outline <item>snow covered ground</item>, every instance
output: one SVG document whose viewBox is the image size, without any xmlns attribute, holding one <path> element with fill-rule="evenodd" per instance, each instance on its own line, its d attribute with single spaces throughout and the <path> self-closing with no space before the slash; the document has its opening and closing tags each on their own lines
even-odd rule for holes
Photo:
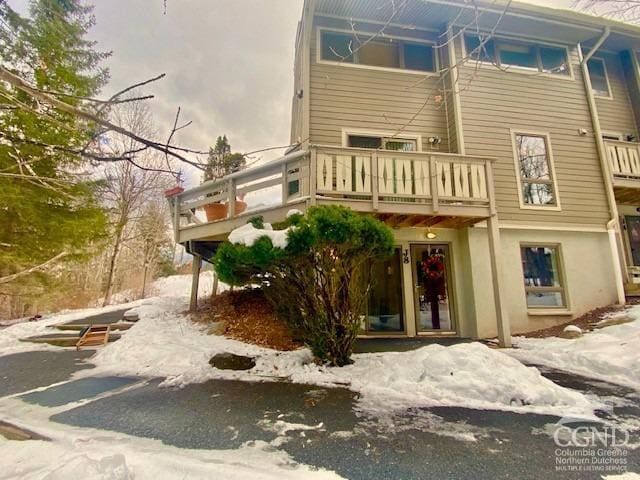
<svg viewBox="0 0 640 480">
<path fill-rule="evenodd" d="M 202 479 L 221 478 L 232 480 L 243 480 L 249 478 L 261 480 L 299 479 L 330 480 L 343 478 L 333 472 L 311 468 L 293 461 L 288 454 L 263 441 L 247 442 L 237 449 L 221 450 L 195 450 L 173 447 L 156 440 L 135 437 L 123 434 L 57 424 L 44 417 L 37 419 L 38 432 L 49 437 L 53 441 L 9 441 L 0 436 L 0 479 L 47 480 L 114 480 L 176 478 Z M 32 428 L 38 409 L 32 408 L 28 427 Z M 21 412 L 11 411 L 13 418 Z"/>
<path fill-rule="evenodd" d="M 396 410 L 419 406 L 461 406 L 473 408 L 556 414 L 590 415 L 595 405 L 580 393 L 561 387 L 540 375 L 537 369 L 523 365 L 517 352 L 509 355 L 479 343 L 461 344 L 449 347 L 430 345 L 413 351 L 360 354 L 354 356 L 355 364 L 341 368 L 332 368 L 316 365 L 307 349 L 290 352 L 280 352 L 243 343 L 216 335 L 207 335 L 206 327 L 193 323 L 185 313 L 191 276 L 181 275 L 158 280 L 153 287 L 158 296 L 140 301 L 108 308 L 132 307 L 141 319 L 117 341 L 99 350 L 91 361 L 97 368 L 78 372 L 75 377 L 102 375 L 131 375 L 166 378 L 162 386 L 180 386 L 209 379 L 243 379 L 253 381 L 280 379 L 326 386 L 347 386 L 361 394 L 360 406 L 373 413 Z M 99 308 L 50 316 L 40 321 L 14 325 L 3 330 L 0 336 L 0 352 L 12 353 L 30 348 L 56 348 L 33 344 L 18 344 L 17 339 L 33 334 L 45 332 L 48 325 L 103 311 Z M 231 371 L 212 368 L 208 362 L 214 354 L 228 352 L 256 357 L 256 367 L 249 371 Z M 552 352 L 560 358 L 564 351 L 556 347 L 572 340 L 553 340 L 535 342 L 519 340 L 524 352 L 530 352 L 532 361 L 535 352 L 544 352 L 547 358 L 555 358 Z M 205 272 L 201 281 L 201 295 L 209 295 L 211 288 L 211 272 Z M 635 323 L 610 328 L 640 331 Z M 592 359 L 594 372 L 603 374 L 608 364 L 598 371 L 597 359 Z M 618 368 L 621 376 L 632 365 L 621 362 Z M 639 375 L 636 369 L 626 375 Z M 578 339 L 585 343 L 589 336 Z"/>
<path fill-rule="evenodd" d="M 594 409 L 601 406 L 579 392 L 562 387 L 543 377 L 536 368 L 525 366 L 522 362 L 541 364 L 626 385 L 640 390 L 640 372 L 637 347 L 640 339 L 640 306 L 626 311 L 636 321 L 606 328 L 573 340 L 516 338 L 517 350 L 496 350 L 479 343 L 467 343 L 448 347 L 429 345 L 413 351 L 360 354 L 354 356 L 355 364 L 341 368 L 331 368 L 315 365 L 307 348 L 291 352 L 278 352 L 207 333 L 206 327 L 192 322 L 186 313 L 191 278 L 188 274 L 160 279 L 153 286 L 156 296 L 127 304 L 65 312 L 47 316 L 40 321 L 15 324 L 0 331 L 0 355 L 40 349 L 58 349 L 47 345 L 18 342 L 21 337 L 52 332 L 47 326 L 115 309 L 130 308 L 138 312 L 140 320 L 117 341 L 102 348 L 89 360 L 97 368 L 78 371 L 74 377 L 109 375 L 130 375 L 165 378 L 161 386 L 181 386 L 210 379 L 236 379 L 250 381 L 271 381 L 276 379 L 327 386 L 345 386 L 360 393 L 359 408 L 369 414 L 382 416 L 413 407 L 448 406 L 576 416 L 592 418 Z M 338 478 L 329 472 L 313 471 L 302 465 L 293 464 L 287 454 L 264 442 L 246 444 L 238 450 L 218 451 L 193 451 L 174 448 L 156 442 L 123 435 L 60 426 L 43 417 L 37 420 L 38 432 L 50 436 L 54 441 L 49 443 L 0 441 L 0 458 L 12 458 L 11 470 L 0 470 L 0 478 L 43 478 L 46 472 L 50 478 L 133 478 L 152 478 L 159 472 L 188 472 L 189 478 L 207 477 L 213 467 L 225 478 L 267 478 L 283 477 Z M 208 364 L 212 355 L 227 352 L 256 357 L 256 366 L 249 371 L 217 370 Z M 203 272 L 200 284 L 200 296 L 211 294 L 212 272 Z M 14 405 L 10 411 L 0 409 L 0 418 L 17 419 Z M 32 420 L 37 408 L 24 414 Z M 34 429 L 33 422 L 23 425 Z M 256 463 L 263 466 L 256 472 Z"/>
<path fill-rule="evenodd" d="M 617 315 L 628 317 L 634 321 L 598 329 L 574 339 L 550 338 L 542 339 L 518 337 L 513 340 L 517 348 L 508 352 L 512 357 L 531 364 L 542 365 L 601 380 L 626 386 L 640 391 L 640 306 L 635 306 Z"/>
<path fill-rule="evenodd" d="M 354 356 L 355 364 L 341 368 L 332 368 L 316 365 L 307 349 L 290 352 L 279 352 L 206 333 L 206 327 L 193 323 L 186 313 L 191 276 L 181 275 L 160 279 L 154 285 L 155 297 L 123 305 L 69 312 L 49 316 L 39 321 L 13 325 L 0 332 L 0 350 L 3 354 L 30 349 L 48 349 L 57 347 L 17 342 L 19 338 L 46 332 L 49 325 L 116 308 L 130 307 L 139 314 L 140 320 L 117 341 L 99 350 L 91 361 L 97 368 L 78 372 L 75 377 L 102 375 L 131 375 L 166 378 L 162 386 L 180 386 L 209 379 L 241 379 L 255 381 L 279 379 L 328 386 L 347 386 L 361 394 L 360 407 L 374 413 L 420 406 L 461 406 L 473 408 L 556 414 L 590 415 L 595 405 L 580 393 L 559 386 L 542 376 L 537 369 L 523 365 L 521 361 L 545 365 L 630 386 L 640 390 L 640 371 L 636 346 L 640 343 L 640 321 L 608 327 L 573 340 L 516 338 L 517 350 L 496 350 L 479 343 L 461 344 L 449 347 L 430 345 L 413 351 L 360 354 Z M 208 362 L 213 355 L 224 352 L 256 357 L 256 367 L 249 371 L 231 371 L 212 368 Z M 200 286 L 200 296 L 211 294 L 212 272 L 203 272 Z M 627 311 L 634 319 L 640 319 L 640 306 Z"/>
<path fill-rule="evenodd" d="M 280 352 L 243 343 L 220 336 L 206 334 L 206 327 L 192 323 L 185 313 L 190 282 L 189 275 L 159 279 L 154 287 L 159 296 L 129 305 L 139 314 L 140 320 L 117 341 L 99 350 L 91 361 L 97 368 L 78 372 L 75 377 L 102 375 L 129 375 L 166 378 L 162 386 L 180 386 L 209 379 L 241 379 L 253 381 L 266 381 L 283 378 L 293 382 L 333 386 L 346 386 L 361 394 L 360 407 L 370 413 L 377 414 L 414 407 L 448 406 L 528 412 L 590 416 L 595 405 L 580 393 L 561 387 L 541 376 L 537 369 L 529 367 L 501 352 L 479 343 L 464 344 L 448 347 L 432 345 L 408 352 L 391 352 L 354 355 L 354 365 L 341 368 L 330 368 L 316 365 L 307 349 L 290 352 Z M 246 372 L 219 370 L 211 367 L 208 362 L 214 354 L 228 352 L 256 357 L 256 367 Z M 44 326 L 78 313 L 50 317 L 42 321 L 11 327 L 3 331 L 13 339 L 27 334 L 29 329 L 43 330 Z M 205 273 L 201 282 L 202 295 L 210 294 L 211 278 Z"/>
</svg>

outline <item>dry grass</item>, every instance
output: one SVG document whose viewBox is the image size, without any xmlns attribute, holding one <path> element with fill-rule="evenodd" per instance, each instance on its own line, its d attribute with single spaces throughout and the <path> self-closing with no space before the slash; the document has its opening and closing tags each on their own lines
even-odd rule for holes
<svg viewBox="0 0 640 480">
<path fill-rule="evenodd" d="M 257 345 L 283 351 L 295 350 L 303 345 L 295 340 L 289 328 L 274 314 L 273 309 L 260 289 L 228 291 L 214 297 L 209 308 L 196 315 L 196 321 L 209 323 L 225 321 L 224 335 L 230 338 Z"/>
</svg>

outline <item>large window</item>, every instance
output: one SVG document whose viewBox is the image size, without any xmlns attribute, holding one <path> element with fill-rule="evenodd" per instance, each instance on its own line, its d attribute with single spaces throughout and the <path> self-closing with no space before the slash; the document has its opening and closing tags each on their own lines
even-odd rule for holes
<svg viewBox="0 0 640 480">
<path fill-rule="evenodd" d="M 435 52 L 432 45 L 389 37 L 377 38 L 369 41 L 369 34 L 362 34 L 359 39 L 355 34 L 329 31 L 321 31 L 320 42 L 321 59 L 325 61 L 331 61 L 385 68 L 400 69 L 425 72 L 436 72 Z"/>
<path fill-rule="evenodd" d="M 527 307 L 532 308 L 561 308 L 567 306 L 565 291 L 563 286 L 559 247 L 555 246 L 531 245 L 522 245 L 521 252 Z"/>
<path fill-rule="evenodd" d="M 570 72 L 567 51 L 564 47 L 558 47 L 500 39 L 489 39 L 485 36 L 465 35 L 465 42 L 466 52 L 470 59 L 495 63 L 503 67 L 517 67 L 550 74 L 565 76 L 569 76 Z"/>
<path fill-rule="evenodd" d="M 558 201 L 548 140 L 547 135 L 534 135 L 514 132 L 513 137 L 516 166 L 520 189 L 522 206 L 545 207 L 558 207 Z"/>
<path fill-rule="evenodd" d="M 347 135 L 347 146 L 359 148 L 381 149 L 399 151 L 417 151 L 417 140 L 413 139 L 367 135 Z"/>
<path fill-rule="evenodd" d="M 611 97 L 611 93 L 605 63 L 603 59 L 599 58 L 592 58 L 588 60 L 587 64 L 592 87 L 595 95 L 607 97 Z"/>
</svg>

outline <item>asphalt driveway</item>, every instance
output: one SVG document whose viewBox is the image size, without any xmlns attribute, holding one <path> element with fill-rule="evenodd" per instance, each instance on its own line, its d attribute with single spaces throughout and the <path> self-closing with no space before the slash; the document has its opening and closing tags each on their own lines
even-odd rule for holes
<svg viewBox="0 0 640 480">
<path fill-rule="evenodd" d="M 602 472 L 556 472 L 556 447 L 550 432 L 558 418 L 550 416 L 446 407 L 410 410 L 394 416 L 370 416 L 359 410 L 357 394 L 345 388 L 329 388 L 280 382 L 257 383 L 219 380 L 177 388 L 160 388 L 161 379 L 148 380 L 119 377 L 91 377 L 66 382 L 74 371 L 92 367 L 87 361 L 92 351 L 32 352 L 0 357 L 0 397 L 56 384 L 49 388 L 20 395 L 22 401 L 48 408 L 70 404 L 70 408 L 52 416 L 52 421 L 75 426 L 96 428 L 156 439 L 177 447 L 207 449 L 231 449 L 251 440 L 264 440 L 288 452 L 296 461 L 332 470 L 348 479 L 415 479 L 468 478 L 481 479 L 512 478 L 523 479 L 560 478 L 601 479 Z M 555 382 L 613 402 L 613 409 L 600 414 L 604 420 L 640 425 L 640 400 L 638 393 L 624 388 L 543 368 L 544 374 Z M 631 449 L 628 456 L 628 470 L 640 472 L 640 451 Z M 640 444 L 640 430 L 632 431 L 632 441 Z M 74 408 L 71 404 L 82 399 L 94 400 Z"/>
</svg>

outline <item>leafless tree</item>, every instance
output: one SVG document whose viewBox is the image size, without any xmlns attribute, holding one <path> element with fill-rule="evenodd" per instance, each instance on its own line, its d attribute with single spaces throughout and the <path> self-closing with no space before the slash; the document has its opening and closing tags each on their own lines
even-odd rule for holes
<svg viewBox="0 0 640 480">
<path fill-rule="evenodd" d="M 640 23 L 640 0 L 576 0 L 573 8 L 597 15 L 616 19 L 630 23 L 636 24 Z"/>
<path fill-rule="evenodd" d="M 103 201 L 110 212 L 111 222 L 111 250 L 106 275 L 103 304 L 108 305 L 111 299 L 117 262 L 123 244 L 132 233 L 132 222 L 141 217 L 146 204 L 156 200 L 169 185 L 172 179 L 163 172 L 164 158 L 156 152 L 145 150 L 137 153 L 135 163 L 125 161 L 107 164 L 104 168 L 104 179 L 101 191 Z M 127 130 L 138 136 L 149 136 L 155 134 L 148 105 L 139 100 L 118 105 L 112 113 L 114 119 Z M 126 135 L 111 132 L 100 140 L 102 150 L 106 150 L 112 157 L 121 157 L 123 153 L 135 150 L 137 141 Z M 170 164 L 167 171 L 171 171 Z"/>
</svg>

